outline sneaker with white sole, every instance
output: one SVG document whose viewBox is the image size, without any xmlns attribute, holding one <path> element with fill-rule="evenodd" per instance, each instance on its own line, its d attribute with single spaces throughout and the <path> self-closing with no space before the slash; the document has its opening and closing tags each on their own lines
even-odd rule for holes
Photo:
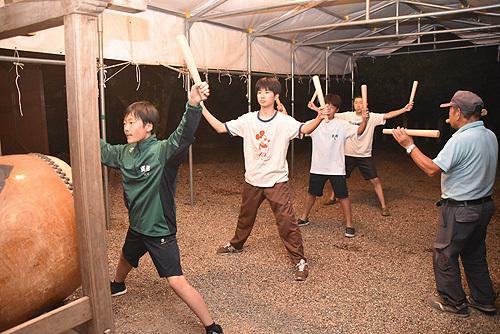
<svg viewBox="0 0 500 334">
<path fill-rule="evenodd" d="M 294 272 L 295 280 L 298 281 L 305 281 L 308 276 L 309 271 L 308 266 L 308 265 L 305 259 L 302 259 L 296 264 L 295 269 L 295 274 Z"/>
<path fill-rule="evenodd" d="M 472 297 L 473 296 L 467 296 L 467 305 L 470 307 L 474 308 L 483 312 L 490 313 L 495 313 L 496 311 L 496 306 L 492 304 L 482 304 L 475 301 Z"/>
<path fill-rule="evenodd" d="M 447 303 L 439 296 L 430 296 L 427 301 L 431 307 L 440 311 L 450 313 L 457 316 L 462 317 L 467 317 L 471 314 L 466 303 L 456 306 Z"/>
<path fill-rule="evenodd" d="M 124 282 L 118 282 L 112 281 L 111 283 L 110 281 L 111 296 L 119 296 L 124 294 L 128 291 Z"/>
<path fill-rule="evenodd" d="M 345 237 L 351 238 L 355 237 L 355 229 L 352 227 L 346 227 L 345 232 Z"/>
<path fill-rule="evenodd" d="M 237 249 L 229 243 L 226 244 L 226 245 L 219 247 L 216 251 L 217 254 L 226 254 L 239 253 L 243 251 L 242 249 Z"/>
<path fill-rule="evenodd" d="M 310 223 L 309 219 L 305 218 L 307 219 L 303 220 L 299 218 L 297 221 L 298 226 L 300 227 L 309 225 Z"/>
</svg>

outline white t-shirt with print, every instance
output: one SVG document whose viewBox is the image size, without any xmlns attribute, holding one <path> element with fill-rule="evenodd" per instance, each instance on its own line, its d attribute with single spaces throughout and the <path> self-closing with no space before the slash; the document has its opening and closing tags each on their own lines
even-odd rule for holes
<svg viewBox="0 0 500 334">
<path fill-rule="evenodd" d="M 338 119 L 336 117 L 328 122 L 323 121 L 311 134 L 306 135 L 312 137 L 312 150 L 311 167 L 310 172 L 314 174 L 329 175 L 345 175 L 345 163 L 344 150 L 346 141 L 350 138 L 357 135 L 358 126 L 351 124 L 344 120 Z"/>
<path fill-rule="evenodd" d="M 375 127 L 386 123 L 383 113 L 370 113 L 366 128 L 362 135 L 349 138 L 346 143 L 345 152 L 345 156 L 360 157 L 371 157 L 372 153 L 373 136 Z M 335 114 L 335 118 L 341 119 L 345 120 L 354 125 L 359 125 L 362 121 L 362 117 L 351 111 L 352 112 L 344 112 Z"/>
<path fill-rule="evenodd" d="M 245 163 L 245 181 L 253 186 L 262 187 L 271 187 L 278 183 L 288 181 L 288 166 L 286 158 L 288 147 L 291 139 L 299 137 L 300 129 L 303 124 L 291 117 L 277 111 L 272 118 L 265 120 L 259 119 L 259 111 L 246 113 L 236 119 L 225 123 L 226 128 L 231 136 L 239 136 L 243 138 L 243 147 Z"/>
</svg>

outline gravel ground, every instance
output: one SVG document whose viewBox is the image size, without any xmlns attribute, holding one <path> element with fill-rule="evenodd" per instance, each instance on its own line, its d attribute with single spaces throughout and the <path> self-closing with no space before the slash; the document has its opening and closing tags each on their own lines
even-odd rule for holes
<svg viewBox="0 0 500 334">
<path fill-rule="evenodd" d="M 241 254 L 216 256 L 215 249 L 229 240 L 233 235 L 240 204 L 244 169 L 240 151 L 195 154 L 195 205 L 189 205 L 188 165 L 184 164 L 180 169 L 177 196 L 178 239 L 185 276 L 203 295 L 216 321 L 224 326 L 225 333 L 309 333 L 316 334 L 387 333 L 499 333 L 500 315 L 488 316 L 474 310 L 469 318 L 464 319 L 438 312 L 427 306 L 424 300 L 435 292 L 432 265 L 432 249 L 437 213 L 434 203 L 440 194 L 439 177 L 429 178 L 412 163 L 401 150 L 376 153 L 376 162 L 391 213 L 391 217 L 382 217 L 371 185 L 356 170 L 348 182 L 357 236 L 350 240 L 343 236 L 343 215 L 339 205 L 323 206 L 324 198 L 318 200 L 310 215 L 311 225 L 301 228 L 310 268 L 310 277 L 304 282 L 294 282 L 292 267 L 277 232 L 271 208 L 265 202 L 260 208 L 255 227 Z M 138 269 L 131 272 L 127 280 L 128 293 L 112 299 L 117 333 L 205 333 L 197 319 L 158 276 L 149 256 L 144 256 Z M 112 170 L 110 175 L 111 211 L 112 227 L 107 236 L 110 270 L 113 274 L 128 225 L 126 210 L 123 205 L 120 175 Z M 309 153 L 297 153 L 293 178 L 290 182 L 297 214 L 301 211 L 308 185 Z M 491 223 L 487 240 L 490 271 L 496 290 L 500 291 L 500 228 L 497 214 Z M 495 193 L 500 193 L 496 184 Z"/>
</svg>

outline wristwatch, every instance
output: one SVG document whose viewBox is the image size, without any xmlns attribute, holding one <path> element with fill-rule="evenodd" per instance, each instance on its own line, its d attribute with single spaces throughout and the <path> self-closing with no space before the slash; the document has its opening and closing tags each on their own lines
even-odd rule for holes
<svg viewBox="0 0 500 334">
<path fill-rule="evenodd" d="M 415 144 L 412 144 L 406 148 L 406 152 L 409 156 L 410 155 L 414 148 L 415 150 L 416 146 Z"/>
</svg>

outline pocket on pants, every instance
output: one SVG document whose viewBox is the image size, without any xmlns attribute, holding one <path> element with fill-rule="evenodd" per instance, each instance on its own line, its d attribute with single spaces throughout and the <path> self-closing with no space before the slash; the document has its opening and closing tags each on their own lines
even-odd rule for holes
<svg viewBox="0 0 500 334">
<path fill-rule="evenodd" d="M 481 213 L 482 205 L 477 205 L 473 206 L 469 206 L 457 207 L 457 208 L 455 212 L 455 221 L 458 223 L 472 223 L 478 221 L 480 217 Z"/>
</svg>

